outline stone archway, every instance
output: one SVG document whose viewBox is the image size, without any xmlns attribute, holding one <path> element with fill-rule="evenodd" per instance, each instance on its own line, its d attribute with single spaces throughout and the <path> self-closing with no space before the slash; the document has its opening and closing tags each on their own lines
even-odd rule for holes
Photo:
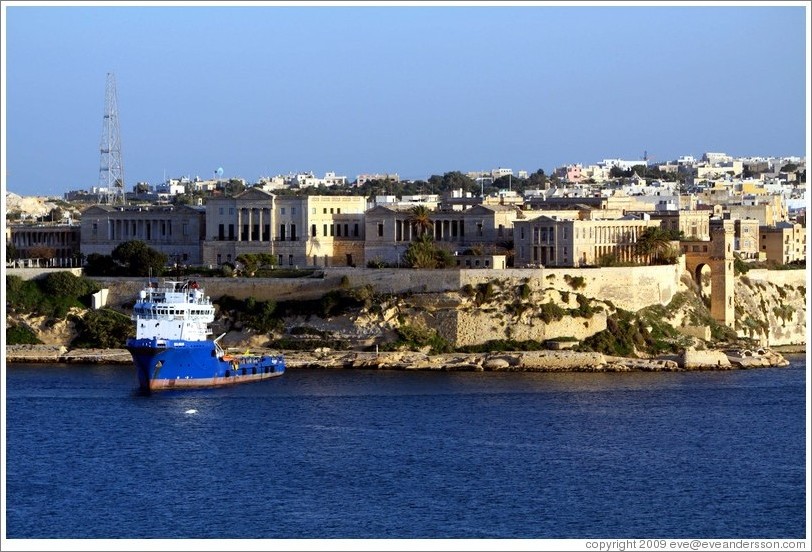
<svg viewBox="0 0 812 552">
<path fill-rule="evenodd" d="M 710 310 L 713 318 L 729 327 L 734 327 L 734 286 L 733 251 L 734 230 L 733 221 L 727 220 L 711 221 L 711 241 L 681 241 L 680 246 L 685 257 L 685 266 L 702 291 L 703 287 L 702 276 L 707 273 L 704 267 L 710 268 Z"/>
</svg>

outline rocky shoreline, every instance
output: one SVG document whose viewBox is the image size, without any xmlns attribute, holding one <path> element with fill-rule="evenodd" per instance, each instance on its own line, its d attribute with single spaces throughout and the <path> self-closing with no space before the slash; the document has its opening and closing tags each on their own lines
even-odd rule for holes
<svg viewBox="0 0 812 552">
<path fill-rule="evenodd" d="M 556 350 L 485 353 L 457 353 L 434 355 L 418 352 L 369 352 L 321 350 L 311 351 L 284 351 L 287 367 L 291 369 L 315 368 L 344 369 L 457 371 L 589 372 L 605 372 L 719 370 L 746 369 L 760 367 L 785 366 L 790 363 L 779 353 L 766 347 L 753 350 L 742 349 L 730 350 L 700 350 L 688 349 L 681 354 L 645 359 L 607 356 L 601 353 Z M 132 364 L 131 355 L 124 349 L 68 349 L 64 346 L 42 345 L 10 345 L 5 347 L 7 363 Z M 257 348 L 254 353 L 271 352 Z"/>
</svg>

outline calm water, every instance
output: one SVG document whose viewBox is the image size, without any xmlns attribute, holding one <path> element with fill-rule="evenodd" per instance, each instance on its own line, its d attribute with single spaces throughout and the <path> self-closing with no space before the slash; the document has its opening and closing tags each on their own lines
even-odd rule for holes
<svg viewBox="0 0 812 552">
<path fill-rule="evenodd" d="M 600 374 L 451 373 L 296 370 L 278 379 L 228 389 L 174 392 L 137 397 L 134 369 L 120 366 L 11 365 L 7 367 L 7 538 L 575 538 L 604 537 L 805 538 L 805 364 L 800 356 L 789 368 L 729 372 Z"/>
</svg>

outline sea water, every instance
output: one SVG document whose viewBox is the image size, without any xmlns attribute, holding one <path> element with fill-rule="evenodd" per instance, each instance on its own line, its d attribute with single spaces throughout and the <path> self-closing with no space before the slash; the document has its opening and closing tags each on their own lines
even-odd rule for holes
<svg viewBox="0 0 812 552">
<path fill-rule="evenodd" d="M 797 356 L 788 368 L 678 373 L 561 373 L 421 372 L 296 369 L 276 379 L 227 388 L 137 395 L 135 370 L 129 366 L 15 365 L 6 366 L 6 494 L 7 538 L 349 538 L 483 538 L 516 539 L 589 538 L 803 538 L 805 529 L 805 361 Z"/>
</svg>

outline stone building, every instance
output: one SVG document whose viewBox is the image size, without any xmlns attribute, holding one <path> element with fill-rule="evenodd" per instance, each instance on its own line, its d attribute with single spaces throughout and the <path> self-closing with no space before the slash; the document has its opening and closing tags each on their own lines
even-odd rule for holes
<svg viewBox="0 0 812 552">
<path fill-rule="evenodd" d="M 765 256 L 759 252 L 759 221 L 754 219 L 736 219 L 734 222 L 734 252 L 739 254 L 744 259 L 763 260 Z"/>
<path fill-rule="evenodd" d="M 710 216 L 711 212 L 707 210 L 679 210 L 677 211 L 661 211 L 650 213 L 651 219 L 660 221 L 661 227 L 665 230 L 682 231 L 685 239 L 696 240 L 710 240 Z"/>
<path fill-rule="evenodd" d="M 256 188 L 251 188 L 233 197 L 210 198 L 206 205 L 206 235 L 203 244 L 203 260 L 205 264 L 218 265 L 235 262 L 240 255 L 265 253 L 275 255 L 279 266 L 351 266 L 364 263 L 364 211 L 367 201 L 361 196 L 277 196 Z"/>
<path fill-rule="evenodd" d="M 430 211 L 431 229 L 426 232 L 439 244 L 444 244 L 450 250 L 460 252 L 478 246 L 499 246 L 510 242 L 513 238 L 513 225 L 515 221 L 524 216 L 521 210 L 513 206 L 499 205 L 477 205 L 464 210 L 440 210 Z M 372 259 L 395 265 L 399 263 L 410 242 L 418 238 L 420 234 L 413 217 L 412 207 L 379 205 L 367 211 L 365 217 L 366 232 L 365 257 L 368 261 Z"/>
<path fill-rule="evenodd" d="M 782 222 L 772 226 L 759 226 L 759 233 L 760 237 L 759 244 L 760 252 L 764 254 L 767 261 L 773 261 L 779 264 L 786 264 L 791 262 L 804 260 L 806 256 L 806 228 L 801 225 L 787 222 Z"/>
<path fill-rule="evenodd" d="M 587 219 L 564 219 L 543 215 L 527 220 L 516 220 L 514 232 L 515 267 L 543 266 L 548 267 L 573 267 L 597 265 L 602 258 L 612 255 L 620 261 L 635 261 L 639 260 L 635 250 L 637 239 L 646 229 L 660 226 L 660 222 L 647 217 L 639 218 L 628 216 L 613 220 Z"/>
<path fill-rule="evenodd" d="M 201 265 L 201 242 L 205 234 L 205 212 L 203 207 L 195 207 L 182 205 L 113 206 L 107 205 L 94 205 L 84 211 L 81 218 L 81 253 L 86 256 L 95 253 L 109 256 L 120 243 L 135 240 L 142 241 L 151 248 L 168 256 L 168 263 L 195 265 Z"/>
<path fill-rule="evenodd" d="M 39 224 L 35 225 L 15 224 L 7 226 L 7 241 L 16 251 L 15 263 L 19 266 L 73 267 L 82 265 L 79 257 L 80 249 L 80 226 L 76 224 Z"/>
</svg>

